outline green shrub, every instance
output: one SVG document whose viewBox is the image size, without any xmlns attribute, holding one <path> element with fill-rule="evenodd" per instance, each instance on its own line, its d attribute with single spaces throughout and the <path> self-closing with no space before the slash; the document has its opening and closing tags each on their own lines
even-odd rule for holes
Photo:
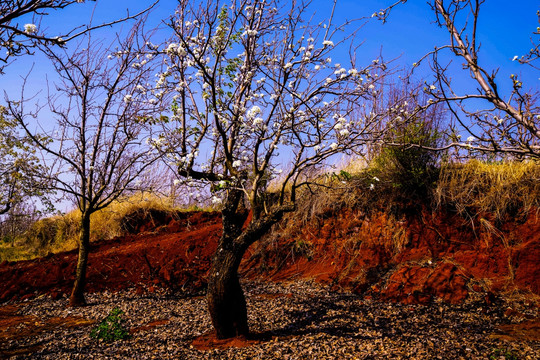
<svg viewBox="0 0 540 360">
<path fill-rule="evenodd" d="M 131 336 L 128 331 L 124 325 L 124 321 L 121 317 L 123 311 L 118 308 L 113 308 L 108 316 L 104 319 L 91 331 L 90 336 L 95 339 L 101 339 L 105 341 L 110 342 L 127 339 Z"/>
<path fill-rule="evenodd" d="M 375 157 L 370 166 L 370 172 L 372 176 L 380 179 L 382 186 L 388 187 L 404 197 L 415 200 L 425 198 L 434 186 L 438 175 L 438 163 L 442 154 L 428 149 L 438 147 L 443 137 L 437 122 L 416 118 L 395 126 L 386 134 L 385 143 L 398 145 L 384 145 L 380 150 L 379 155 Z"/>
</svg>

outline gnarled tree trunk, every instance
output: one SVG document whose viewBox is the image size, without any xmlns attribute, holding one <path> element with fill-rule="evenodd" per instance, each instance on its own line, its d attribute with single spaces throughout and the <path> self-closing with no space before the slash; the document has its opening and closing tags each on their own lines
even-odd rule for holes
<svg viewBox="0 0 540 360">
<path fill-rule="evenodd" d="M 207 297 L 208 308 L 217 337 L 221 339 L 248 335 L 249 329 L 247 319 L 247 309 L 244 294 L 239 282 L 238 269 L 242 258 L 249 246 L 259 239 L 276 223 L 282 218 L 284 213 L 293 210 L 292 206 L 281 207 L 258 219 L 253 219 L 245 229 L 241 229 L 249 213 L 243 208 L 243 194 L 241 190 L 229 190 L 227 201 L 222 212 L 223 226 L 223 233 L 220 239 L 213 262 L 208 284 Z"/>
<path fill-rule="evenodd" d="M 232 246 L 225 241 L 220 241 L 214 260 L 208 284 L 207 297 L 208 307 L 217 337 L 221 339 L 239 336 L 247 336 L 249 331 L 247 320 L 247 310 L 245 298 L 242 289 L 240 285 L 237 271 L 242 257 L 245 252 Z"/>
</svg>

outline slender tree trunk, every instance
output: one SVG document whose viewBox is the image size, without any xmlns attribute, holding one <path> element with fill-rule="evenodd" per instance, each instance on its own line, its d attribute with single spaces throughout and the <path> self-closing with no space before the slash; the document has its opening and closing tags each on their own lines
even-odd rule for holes
<svg viewBox="0 0 540 360">
<path fill-rule="evenodd" d="M 79 253 L 75 281 L 69 301 L 69 305 L 73 307 L 86 305 L 86 299 L 85 301 L 84 291 L 86 283 L 86 276 L 89 247 L 90 233 L 90 214 L 84 213 L 81 216 L 81 226 L 79 242 Z"/>
</svg>

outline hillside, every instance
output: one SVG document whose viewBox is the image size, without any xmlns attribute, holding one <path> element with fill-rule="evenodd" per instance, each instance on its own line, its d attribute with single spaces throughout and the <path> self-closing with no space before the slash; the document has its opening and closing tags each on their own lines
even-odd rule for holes
<svg viewBox="0 0 540 360">
<path fill-rule="evenodd" d="M 440 212 L 433 214 L 424 211 L 400 220 L 379 211 L 367 216 L 362 211 L 344 210 L 334 213 L 329 208 L 328 213 L 306 224 L 295 218 L 249 250 L 241 266 L 241 272 L 245 277 L 278 281 L 306 278 L 328 285 L 381 299 L 412 303 L 427 303 L 433 300 L 441 300 L 451 303 L 462 303 L 471 293 L 494 294 L 523 294 L 540 295 L 540 222 L 534 210 L 521 222 L 507 222 L 495 230 L 484 217 L 471 222 L 457 215 Z M 219 213 L 195 212 L 173 217 L 139 219 L 131 230 L 134 234 L 92 244 L 89 267 L 88 291 L 118 290 L 134 287 L 142 291 L 162 287 L 193 293 L 204 291 L 206 273 L 221 230 Z M 71 251 L 29 261 L 5 262 L 0 265 L 0 275 L 4 280 L 0 285 L 0 297 L 2 301 L 24 299 L 48 293 L 55 298 L 68 294 L 72 283 L 77 252 Z"/>
</svg>

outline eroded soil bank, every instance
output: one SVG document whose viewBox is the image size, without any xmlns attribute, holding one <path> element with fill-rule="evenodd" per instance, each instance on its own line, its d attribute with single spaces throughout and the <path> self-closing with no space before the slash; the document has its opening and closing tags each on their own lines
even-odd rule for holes
<svg viewBox="0 0 540 360">
<path fill-rule="evenodd" d="M 425 211 L 399 219 L 380 212 L 366 215 L 360 211 L 344 210 L 335 213 L 331 212 L 311 221 L 304 222 L 295 220 L 280 231 L 276 231 L 273 237 L 250 249 L 250 257 L 245 262 L 243 268 L 246 275 L 281 280 L 296 278 L 314 278 L 318 281 L 380 299 L 397 301 L 409 304 L 419 303 L 426 304 L 437 299 L 454 304 L 463 302 L 472 293 L 484 293 L 488 302 L 502 294 L 536 298 L 540 293 L 540 215 L 533 211 L 519 221 L 497 224 L 486 215 L 467 220 L 458 215 L 441 212 L 431 213 Z"/>
<path fill-rule="evenodd" d="M 397 301 L 408 304 L 426 304 L 437 299 L 453 304 L 461 303 L 472 293 L 484 293 L 487 301 L 492 301 L 502 294 L 534 298 L 540 294 L 540 217 L 534 210 L 521 220 L 496 225 L 488 216 L 467 219 L 455 214 L 422 212 L 399 220 L 380 211 L 367 215 L 360 211 L 342 210 L 338 212 L 329 212 L 308 221 L 291 218 L 263 241 L 250 248 L 241 266 L 241 274 L 247 278 L 279 281 L 303 278 L 314 279 L 321 283 L 379 299 Z M 221 228 L 220 214 L 199 212 L 151 220 L 142 218 L 129 226 L 134 235 L 93 243 L 89 258 L 88 292 L 134 288 L 142 293 L 160 287 L 191 293 L 204 291 L 206 276 Z M 17 300 L 48 294 L 55 298 L 68 294 L 72 284 L 77 253 L 73 251 L 48 256 L 40 259 L 0 264 L 0 301 Z"/>
</svg>

